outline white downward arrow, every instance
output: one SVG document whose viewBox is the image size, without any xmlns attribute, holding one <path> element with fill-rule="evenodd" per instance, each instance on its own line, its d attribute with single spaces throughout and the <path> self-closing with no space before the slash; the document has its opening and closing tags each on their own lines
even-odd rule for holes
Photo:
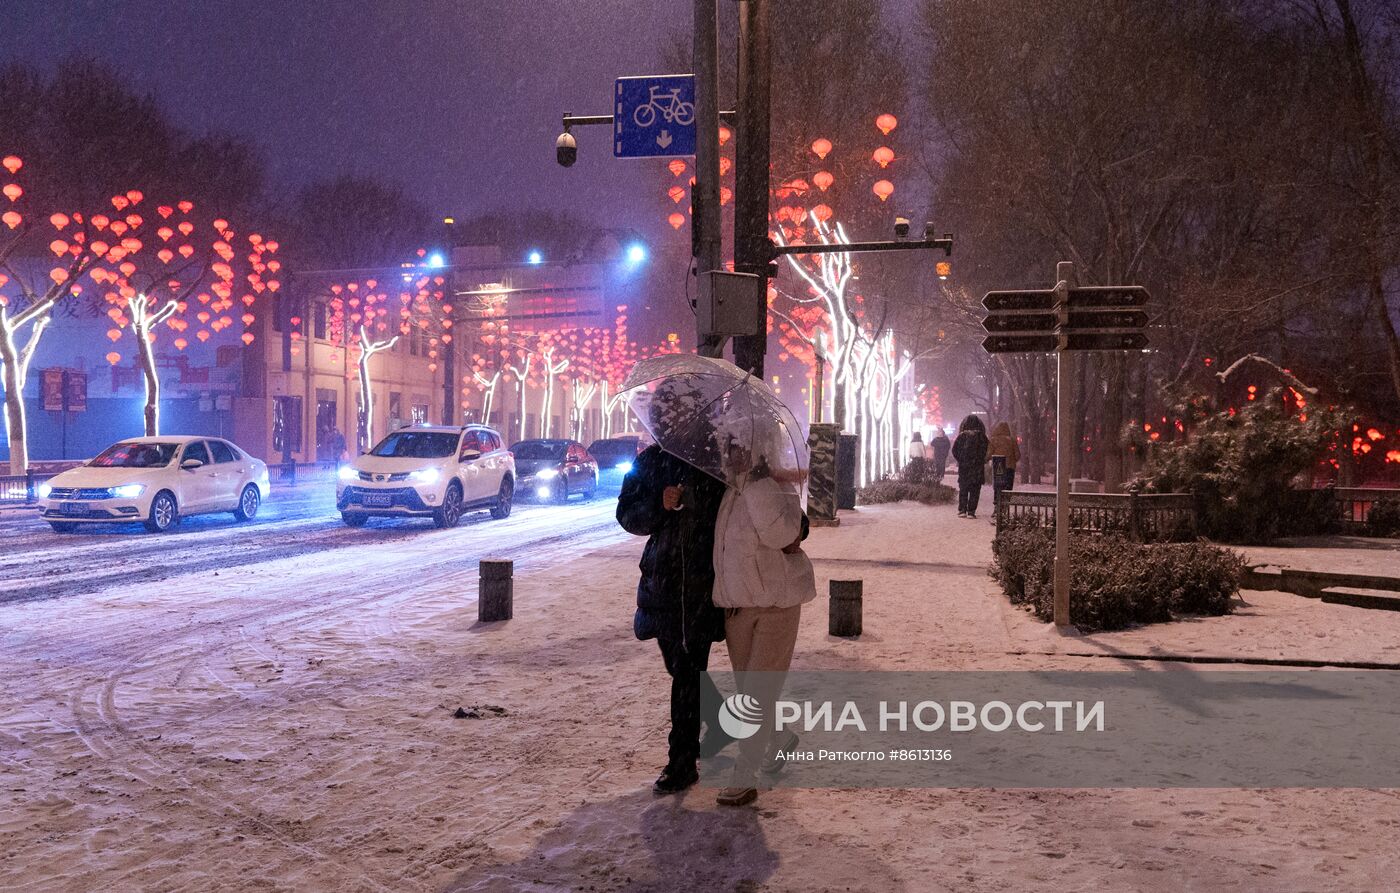
<svg viewBox="0 0 1400 893">
<path fill-rule="evenodd" d="M 660 136 L 656 137 L 656 142 L 660 148 L 665 149 L 672 143 L 673 139 L 667 130 L 662 129 Z"/>
</svg>

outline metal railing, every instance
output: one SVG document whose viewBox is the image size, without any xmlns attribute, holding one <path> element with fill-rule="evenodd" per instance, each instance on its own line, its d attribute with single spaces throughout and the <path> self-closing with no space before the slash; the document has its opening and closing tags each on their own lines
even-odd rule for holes
<svg viewBox="0 0 1400 893">
<path fill-rule="evenodd" d="M 1400 488 L 1373 488 L 1335 487 L 1333 492 L 1343 529 L 1349 532 L 1356 531 L 1365 531 L 1369 527 L 1371 512 L 1375 505 L 1382 502 L 1400 504 Z"/>
<path fill-rule="evenodd" d="M 31 469 L 26 475 L 8 475 L 0 476 L 0 505 L 28 504 L 36 500 L 36 489 L 39 484 L 53 476 L 53 474 L 38 474 Z"/>
<path fill-rule="evenodd" d="M 1148 542 L 1181 541 L 1197 538 L 1197 521 L 1194 500 L 1190 494 L 1142 494 L 1131 492 L 1123 494 L 1098 494 L 1070 493 L 1070 531 L 1099 535 L 1119 535 L 1135 541 Z M 1055 493 L 1003 491 L 995 509 L 997 534 L 1010 527 L 1043 527 L 1053 530 L 1055 523 Z"/>
</svg>

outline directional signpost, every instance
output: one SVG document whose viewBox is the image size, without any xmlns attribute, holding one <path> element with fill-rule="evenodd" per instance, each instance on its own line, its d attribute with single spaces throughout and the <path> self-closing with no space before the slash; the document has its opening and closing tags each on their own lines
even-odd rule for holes
<svg viewBox="0 0 1400 893">
<path fill-rule="evenodd" d="M 1073 364 L 1076 353 L 1086 351 L 1130 351 L 1148 348 L 1148 313 L 1142 309 L 1150 299 L 1147 290 L 1139 286 L 1113 286 L 1075 287 L 1073 263 L 1057 264 L 1056 285 L 1050 289 L 987 292 L 982 303 L 987 312 L 982 324 L 988 335 L 982 342 L 987 353 L 1055 353 L 1057 360 L 1056 501 L 1054 585 L 1054 623 L 1059 627 L 1069 626 L 1069 481 L 1072 452 L 1065 427 L 1071 413 Z"/>
<path fill-rule="evenodd" d="M 695 97 L 695 78 L 693 74 L 637 77 L 621 77 L 616 80 L 613 117 L 615 157 L 630 158 L 686 156 L 696 154 Z"/>
</svg>

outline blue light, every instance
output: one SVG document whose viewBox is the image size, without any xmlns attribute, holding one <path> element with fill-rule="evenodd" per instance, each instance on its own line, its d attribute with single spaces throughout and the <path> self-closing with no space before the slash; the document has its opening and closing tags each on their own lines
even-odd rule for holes
<svg viewBox="0 0 1400 893">
<path fill-rule="evenodd" d="M 528 263 L 533 265 L 537 265 L 543 263 L 543 254 L 538 250 L 533 250 L 528 253 L 527 259 Z"/>
<path fill-rule="evenodd" d="M 431 268 L 440 268 L 445 266 L 445 260 L 442 254 L 437 252 L 435 252 L 427 258 L 427 266 Z"/>
<path fill-rule="evenodd" d="M 628 263 L 635 264 L 639 264 L 645 261 L 647 257 L 647 250 L 645 246 L 640 243 L 632 243 L 627 247 L 625 256 Z"/>
</svg>

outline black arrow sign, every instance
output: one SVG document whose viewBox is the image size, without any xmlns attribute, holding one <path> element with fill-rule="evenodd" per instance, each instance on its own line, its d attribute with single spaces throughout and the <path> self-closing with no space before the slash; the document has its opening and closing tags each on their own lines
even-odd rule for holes
<svg viewBox="0 0 1400 893">
<path fill-rule="evenodd" d="M 985 309 L 994 312 L 1000 311 L 1006 312 L 1042 310 L 1051 310 L 1055 305 L 1053 290 L 1017 290 L 1015 291 L 994 291 L 986 294 L 982 302 Z"/>
<path fill-rule="evenodd" d="M 985 317 L 982 322 L 983 329 L 990 333 L 1005 333 L 1022 332 L 1031 333 L 1052 331 L 1058 322 L 1055 313 L 1042 313 L 1040 314 L 998 314 Z"/>
<path fill-rule="evenodd" d="M 1069 290 L 1069 305 L 1072 309 L 1140 307 L 1147 304 L 1150 296 L 1146 289 L 1140 286 L 1092 286 L 1073 288 Z"/>
<path fill-rule="evenodd" d="M 1066 344 L 1064 349 L 1074 351 L 1120 351 L 1145 349 L 1149 343 L 1148 335 L 1140 332 L 1122 333 L 1096 333 L 1072 332 L 1065 336 Z"/>
<path fill-rule="evenodd" d="M 1071 310 L 1068 315 L 1068 324 L 1070 329 L 1140 329 L 1148 325 L 1148 315 L 1146 311 L 1138 310 Z"/>
<path fill-rule="evenodd" d="M 1058 343 L 1057 337 L 1051 333 L 1044 335 L 992 335 L 985 338 L 981 344 L 987 353 L 1047 353 L 1055 351 Z"/>
</svg>

